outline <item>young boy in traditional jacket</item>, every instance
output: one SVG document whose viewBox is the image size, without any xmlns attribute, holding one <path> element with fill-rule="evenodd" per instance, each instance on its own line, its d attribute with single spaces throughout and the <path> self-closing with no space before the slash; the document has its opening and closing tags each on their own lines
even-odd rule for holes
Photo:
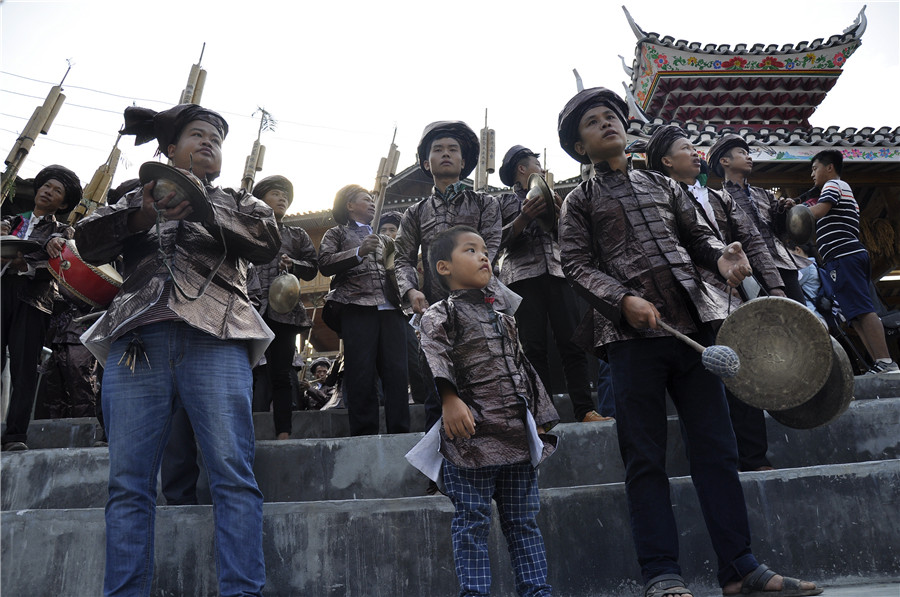
<svg viewBox="0 0 900 597">
<path fill-rule="evenodd" d="M 287 313 L 276 312 L 268 302 L 269 289 L 280 272 L 289 272 L 303 280 L 310 281 L 318 274 L 317 253 L 309 236 L 301 227 L 283 224 L 283 218 L 293 199 L 293 185 L 285 176 L 275 175 L 262 179 L 253 187 L 253 195 L 263 201 L 273 209 L 281 237 L 281 248 L 278 256 L 267 264 L 255 266 L 260 286 L 259 311 L 276 336 L 266 351 L 267 371 L 271 382 L 272 408 L 276 436 L 278 440 L 290 439 L 293 395 L 290 376 L 295 374 L 292 364 L 296 350 L 297 334 L 304 335 L 311 329 L 312 324 L 302 300 Z"/>
<path fill-rule="evenodd" d="M 371 226 L 376 206 L 370 193 L 358 185 L 348 185 L 339 190 L 334 199 L 333 216 L 338 225 L 326 231 L 319 247 L 319 266 L 323 275 L 334 276 L 325 304 L 329 312 L 337 311 L 340 332 L 344 345 L 344 367 L 343 390 L 348 409 L 351 435 L 372 435 L 379 433 L 379 405 L 376 389 L 379 376 L 383 386 L 386 429 L 387 433 L 405 433 L 409 431 L 408 380 L 406 357 L 406 321 L 394 292 L 387 281 L 382 255 L 383 244 Z"/>
<path fill-rule="evenodd" d="M 556 438 L 543 433 L 558 421 L 558 416 L 542 383 L 519 347 L 515 319 L 492 308 L 493 296 L 486 288 L 492 276 L 490 254 L 484 241 L 472 227 L 458 226 L 438 234 L 431 242 L 429 268 L 444 285 L 450 296 L 432 305 L 422 318 L 422 346 L 436 381 L 442 402 L 442 424 L 436 425 L 407 457 L 440 485 L 456 507 L 451 530 L 456 572 L 460 583 L 460 595 L 488 595 L 492 581 L 486 545 L 492 516 L 491 499 L 496 500 L 515 575 L 517 593 L 521 596 L 550 596 L 544 543 L 536 523 L 539 501 L 535 467 L 555 450 Z M 415 452 L 425 456 L 426 463 L 414 457 Z"/>
<path fill-rule="evenodd" d="M 81 338 L 104 365 L 102 399 L 109 440 L 109 496 L 106 508 L 106 554 L 105 595 L 149 595 L 152 585 L 157 474 L 176 405 L 182 404 L 195 432 L 207 471 L 214 512 L 219 593 L 260 595 L 265 582 L 262 542 L 262 496 L 252 472 L 255 446 L 252 413 L 252 364 L 258 361 L 273 335 L 250 303 L 247 290 L 247 264 L 268 263 L 277 256 L 281 241 L 272 209 L 248 193 L 212 186 L 222 167 L 222 144 L 229 128 L 221 115 L 195 104 L 182 104 L 159 113 L 144 108 L 126 108 L 124 134 L 135 134 L 137 144 L 156 139 L 159 153 L 168 157 L 176 167 L 197 177 L 198 203 L 186 200 L 174 205 L 175 191 L 157 199 L 153 192 L 160 180 L 150 181 L 78 223 L 75 239 L 84 260 L 103 264 L 123 255 L 124 284 L 104 315 Z"/>
<path fill-rule="evenodd" d="M 737 452 L 722 382 L 702 366 L 700 356 L 657 327 L 660 319 L 704 344 L 713 340 L 708 324 L 726 317 L 727 305 L 722 293 L 704 283 L 694 263 L 715 270 L 734 287 L 752 271 L 738 242 L 725 247 L 700 220 L 687 194 L 675 182 L 653 171 L 630 171 L 625 151 L 628 107 L 624 100 L 605 88 L 592 88 L 577 93 L 559 114 L 558 130 L 561 147 L 581 164 L 593 164 L 596 175 L 578 186 L 567 196 L 561 210 L 559 232 L 562 267 L 568 279 L 593 307 L 593 347 L 608 356 L 615 393 L 618 440 L 626 471 L 626 489 L 634 541 L 645 584 L 644 597 L 684 597 L 692 594 L 679 574 L 678 537 L 665 468 L 666 390 L 671 395 L 685 430 L 694 485 L 718 562 L 718 579 L 724 594 L 813 595 L 821 592 L 814 584 L 781 577 L 757 562 L 751 551 L 749 525 L 737 468 Z"/>
</svg>

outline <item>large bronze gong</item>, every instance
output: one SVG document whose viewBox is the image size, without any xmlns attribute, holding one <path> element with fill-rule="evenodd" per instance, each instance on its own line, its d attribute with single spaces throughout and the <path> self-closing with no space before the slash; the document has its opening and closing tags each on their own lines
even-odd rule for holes
<svg viewBox="0 0 900 597">
<path fill-rule="evenodd" d="M 844 349 L 833 337 L 832 340 L 833 361 L 830 374 L 824 386 L 811 399 L 796 407 L 790 409 L 778 411 L 769 411 L 770 416 L 783 425 L 798 429 L 810 429 L 830 423 L 835 420 L 848 409 L 853 399 L 854 384 L 855 380 L 851 363 Z"/>
<path fill-rule="evenodd" d="M 826 329 L 806 307 L 790 299 L 778 297 L 765 297 L 752 300 L 739 307 L 723 322 L 717 337 L 717 344 L 731 347 L 738 355 L 741 365 L 738 375 L 723 380 L 727 387 L 741 400 L 760 409 L 778 411 L 796 407 L 810 399 L 823 387 L 831 371 L 833 357 L 830 337 Z"/>
</svg>

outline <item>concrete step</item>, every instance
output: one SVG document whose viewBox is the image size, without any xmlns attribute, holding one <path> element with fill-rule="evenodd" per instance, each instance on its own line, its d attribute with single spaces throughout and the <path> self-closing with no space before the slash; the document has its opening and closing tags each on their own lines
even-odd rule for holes
<svg viewBox="0 0 900 597">
<path fill-rule="evenodd" d="M 449 535 L 452 506 L 445 497 L 433 497 L 317 502 L 271 503 L 265 505 L 264 540 L 268 575 L 266 596 L 351 597 L 452 595 L 456 586 Z M 775 569 L 827 585 L 895 583 L 900 565 L 900 459 L 873 462 L 829 465 L 741 475 L 757 557 Z M 578 487 L 542 489 L 539 523 L 546 541 L 554 594 L 563 597 L 632 596 L 641 593 L 622 483 Z M 70 510 L 27 510 L 3 512 L 0 519 L 0 572 L 4 595 L 97 595 L 101 590 L 104 561 L 104 524 L 102 508 Z M 157 552 L 153 596 L 216 594 L 212 508 L 207 506 L 160 507 L 157 518 Z M 690 478 L 673 478 L 670 492 L 678 519 L 684 576 L 699 596 L 721 594 L 715 585 L 714 559 Z M 514 595 L 505 544 L 495 520 L 489 540 L 496 595 Z"/>
<path fill-rule="evenodd" d="M 422 496 L 428 481 L 405 461 L 404 454 L 421 438 L 421 433 L 333 439 L 258 441 L 255 466 L 257 480 L 267 502 L 283 502 L 410 497 Z M 898 458 L 900 451 L 900 399 L 856 401 L 844 415 L 828 426 L 810 430 L 789 429 L 769 418 L 769 457 L 778 469 Z M 0 458 L 0 509 L 9 510 L 32 508 L 80 508 L 103 507 L 107 497 L 108 450 L 104 448 L 78 448 L 5 453 Z M 624 481 L 624 471 L 618 449 L 614 423 L 561 424 L 553 431 L 560 436 L 559 448 L 547 465 L 539 468 L 539 481 L 542 488 L 569 487 L 610 483 Z M 677 418 L 669 418 L 667 471 L 674 477 L 690 474 Z M 210 503 L 205 485 L 205 475 L 201 475 L 198 493 L 202 503 Z"/>
<path fill-rule="evenodd" d="M 65 419 L 39 419 L 31 422 L 28 432 L 28 446 L 32 449 L 91 447 L 94 443 L 98 425 L 96 417 Z M 291 439 L 341 438 L 350 436 L 348 414 L 346 409 L 331 409 L 323 411 L 293 411 Z M 258 412 L 253 414 L 256 438 L 260 440 L 274 440 L 276 436 L 272 413 Z M 411 432 L 424 432 L 426 419 L 423 404 L 410 404 Z M 553 398 L 563 423 L 574 422 L 573 410 L 568 396 L 558 395 Z M 380 408 L 380 433 L 386 433 L 384 414 Z"/>
<path fill-rule="evenodd" d="M 97 421 L 94 417 L 73 419 L 41 419 L 33 421 L 29 427 L 28 444 L 31 449 L 90 447 L 94 443 Z M 339 438 L 349 436 L 349 423 L 346 409 L 333 409 L 325 411 L 294 411 L 292 418 L 292 439 Z M 854 394 L 857 400 L 864 400 L 900 397 L 900 375 L 874 375 L 856 377 Z M 255 434 L 258 440 L 275 439 L 274 423 L 271 413 L 254 413 Z M 553 399 L 563 423 L 574 422 L 574 415 L 571 403 L 567 395 L 555 395 Z M 422 404 L 410 405 L 411 432 L 425 432 L 425 414 Z M 383 409 L 380 416 L 381 432 L 385 434 Z M 670 403 L 670 415 L 675 412 Z"/>
</svg>

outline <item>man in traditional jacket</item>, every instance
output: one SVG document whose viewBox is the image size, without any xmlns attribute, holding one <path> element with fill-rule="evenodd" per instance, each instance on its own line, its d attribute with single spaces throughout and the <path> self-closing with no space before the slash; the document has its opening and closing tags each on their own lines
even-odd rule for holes
<svg viewBox="0 0 900 597">
<path fill-rule="evenodd" d="M 3 451 L 21 451 L 27 449 L 27 432 L 33 408 L 38 377 L 38 365 L 47 330 L 57 286 L 47 266 L 48 259 L 59 255 L 67 236 L 71 235 L 71 228 L 56 219 L 56 214 L 73 209 L 83 196 L 80 181 L 76 174 L 63 166 L 53 165 L 41 170 L 34 179 L 35 197 L 34 209 L 3 222 L 3 233 L 40 243 L 42 249 L 24 254 L 20 251 L 15 258 L 2 260 L 2 271 L 0 317 L 0 352 L 2 356 L 2 369 L 6 363 L 6 350 L 10 349 L 10 366 L 11 388 L 5 430 L 0 441 Z"/>
<path fill-rule="evenodd" d="M 293 199 L 293 185 L 285 176 L 276 175 L 262 179 L 253 187 L 253 195 L 262 200 L 273 209 L 278 224 L 282 242 L 279 256 L 267 263 L 255 267 L 260 284 L 259 311 L 276 336 L 266 351 L 266 370 L 271 381 L 272 407 L 276 436 L 278 440 L 289 439 L 291 434 L 293 392 L 290 376 L 294 374 L 292 364 L 299 333 L 303 338 L 313 326 L 302 300 L 287 313 L 281 313 L 274 310 L 268 299 L 271 285 L 279 274 L 287 272 L 307 281 L 314 279 L 318 272 L 317 252 L 309 236 L 301 227 L 283 224 L 283 218 Z"/>
<path fill-rule="evenodd" d="M 624 100 L 606 88 L 591 88 L 577 93 L 560 112 L 558 128 L 561 147 L 581 164 L 593 164 L 595 175 L 570 192 L 561 209 L 559 231 L 562 269 L 575 288 L 592 306 L 591 346 L 608 357 L 615 393 L 618 439 L 626 473 L 625 484 L 634 542 L 645 585 L 644 597 L 682 597 L 693 595 L 680 575 L 677 532 L 665 467 L 666 395 L 668 390 L 684 427 L 693 481 L 718 561 L 718 579 L 725 595 L 791 589 L 790 595 L 814 595 L 822 592 L 812 584 L 785 578 L 758 563 L 751 550 L 749 524 L 737 467 L 737 452 L 722 381 L 703 367 L 700 355 L 658 327 L 660 319 L 703 344 L 713 341 L 710 323 L 724 319 L 728 306 L 722 293 L 702 280 L 696 264 L 716 271 L 734 287 L 752 271 L 739 242 L 726 247 L 698 217 L 690 198 L 677 183 L 655 172 L 630 170 L 625 152 L 628 107 Z"/>
<path fill-rule="evenodd" d="M 326 231 L 319 247 L 319 263 L 323 275 L 332 276 L 331 290 L 326 297 L 326 309 L 336 317 L 329 324 L 338 327 L 344 346 L 344 395 L 348 410 L 351 435 L 373 435 L 379 432 L 379 402 L 377 394 L 377 382 L 380 377 L 384 394 L 384 410 L 387 433 L 407 433 L 410 427 L 406 354 L 406 322 L 394 289 L 388 282 L 383 259 L 383 244 L 372 228 L 375 206 L 371 193 L 357 185 L 347 185 L 339 190 L 335 196 L 332 213 L 338 225 Z"/>
<path fill-rule="evenodd" d="M 475 169 L 479 155 L 479 141 L 474 131 L 462 121 L 437 121 L 426 126 L 417 149 L 417 158 L 421 169 L 434 179 L 433 194 L 411 206 L 403 215 L 396 244 L 397 253 L 395 263 L 400 295 L 408 301 L 416 313 L 422 314 L 429 305 L 447 297 L 448 293 L 434 274 L 425 268 L 423 285 L 420 290 L 417 268 L 420 247 L 423 262 L 428 264 L 428 253 L 431 240 L 439 233 L 456 225 L 466 225 L 474 228 L 485 241 L 491 262 L 497 258 L 500 245 L 502 224 L 498 201 L 490 195 L 467 189 L 463 180 Z M 441 417 L 441 407 L 435 392 L 426 403 L 426 428 L 430 428 Z"/>
<path fill-rule="evenodd" d="M 719 138 L 709 153 L 709 164 L 714 174 L 723 178 L 722 194 L 729 197 L 747 214 L 758 230 L 767 247 L 783 281 L 784 291 L 787 297 L 805 305 L 804 296 L 798 280 L 798 271 L 802 267 L 793 257 L 776 233 L 775 224 L 779 209 L 779 204 L 771 191 L 749 185 L 748 179 L 752 172 L 753 166 L 749 145 L 737 134 L 726 134 Z"/>
<path fill-rule="evenodd" d="M 591 395 L 586 352 L 571 340 L 577 326 L 579 309 L 574 292 L 566 280 L 559 262 L 559 248 L 554 231 L 547 231 L 539 220 L 551 209 L 540 196 L 526 201 L 529 179 L 532 174 L 543 175 L 538 153 L 520 145 L 514 145 L 505 154 L 499 172 L 501 181 L 514 191 L 499 197 L 504 228 L 500 247 L 503 257 L 499 280 L 523 298 L 515 315 L 524 352 L 548 390 L 552 388 L 548 351 L 548 322 L 562 361 L 567 390 L 573 406 L 576 422 L 599 422 L 613 420 L 596 412 Z M 555 197 L 557 206 L 562 202 L 557 193 Z M 554 223 L 557 215 L 550 214 Z"/>
<path fill-rule="evenodd" d="M 156 477 L 176 402 L 182 404 L 194 429 L 209 477 L 214 511 L 219 593 L 226 594 L 260 595 L 265 581 L 262 541 L 262 497 L 253 473 L 252 369 L 273 336 L 249 301 L 246 285 L 248 263 L 267 264 L 276 257 L 282 243 L 272 208 L 246 193 L 211 186 L 221 169 L 223 141 L 229 128 L 219 114 L 194 104 L 183 104 L 159 113 L 140 108 L 126 108 L 124 134 L 135 134 L 137 144 L 156 139 L 159 151 L 179 169 L 192 172 L 197 180 L 197 202 L 185 200 L 173 205 L 174 191 L 156 199 L 153 192 L 162 179 L 147 182 L 112 205 L 103 207 L 77 225 L 76 240 L 84 260 L 101 264 L 123 255 L 124 283 L 106 313 L 82 338 L 105 366 L 103 394 L 105 420 L 108 428 L 110 463 L 109 496 L 106 508 L 106 552 L 105 595 L 149 594 L 152 582 Z"/>
<path fill-rule="evenodd" d="M 666 125 L 655 130 L 646 148 L 648 168 L 670 177 L 690 194 L 699 215 L 709 226 L 723 243 L 740 242 L 758 280 L 770 295 L 784 297 L 783 283 L 769 252 L 756 227 L 731 196 L 719 193 L 700 184 L 698 177 L 701 167 L 699 155 L 683 130 L 676 125 Z M 730 415 L 737 442 L 741 471 L 769 470 L 773 468 L 767 457 L 767 433 L 764 412 L 740 400 L 726 387 Z M 705 281 L 729 294 L 728 286 L 711 270 L 700 269 L 700 273 Z M 740 306 L 740 296 L 732 290 L 733 308 Z"/>
<path fill-rule="evenodd" d="M 432 400 L 436 400 L 436 390 L 427 371 L 427 363 L 419 359 L 422 355 L 417 330 L 411 325 L 407 325 L 406 333 L 407 345 L 407 364 L 410 393 L 413 402 L 420 404 L 427 403 L 430 394 Z M 395 211 L 382 212 L 379 224 L 379 234 L 387 235 L 392 239 L 396 239 L 402 218 L 402 213 Z M 411 307 L 404 307 L 404 312 L 407 319 L 412 313 Z M 417 270 L 422 270 L 421 263 Z M 395 276 L 395 272 L 388 273 Z"/>
</svg>

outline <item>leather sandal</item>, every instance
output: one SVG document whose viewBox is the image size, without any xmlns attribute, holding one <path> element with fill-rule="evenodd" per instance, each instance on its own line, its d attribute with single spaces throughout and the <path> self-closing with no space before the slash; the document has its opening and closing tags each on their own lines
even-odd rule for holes
<svg viewBox="0 0 900 597">
<path fill-rule="evenodd" d="M 644 591 L 644 597 L 662 597 L 678 595 L 694 595 L 685 585 L 685 582 L 681 576 L 676 574 L 665 574 L 650 579 L 645 586 Z"/>
<path fill-rule="evenodd" d="M 783 577 L 783 589 L 776 591 L 765 591 L 766 584 L 778 574 L 765 565 L 760 565 L 748 575 L 742 583 L 740 595 L 746 597 L 807 597 L 821 594 L 824 590 L 823 588 L 801 589 L 801 580 L 795 578 Z"/>
</svg>

